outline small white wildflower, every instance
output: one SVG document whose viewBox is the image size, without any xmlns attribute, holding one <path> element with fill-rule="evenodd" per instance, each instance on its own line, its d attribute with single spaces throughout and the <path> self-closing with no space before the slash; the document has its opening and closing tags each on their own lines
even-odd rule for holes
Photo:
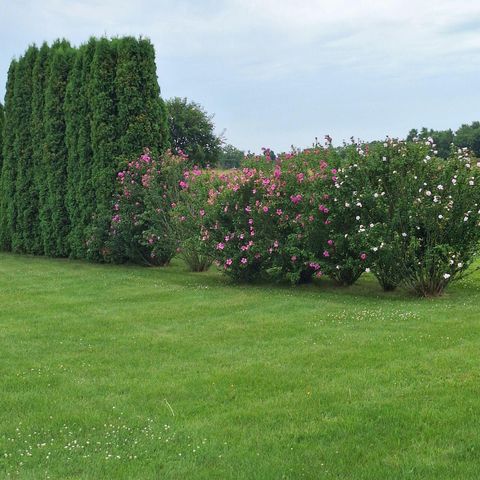
<svg viewBox="0 0 480 480">
<path fill-rule="evenodd" d="M 452 276 L 450 274 L 446 273 L 443 275 L 444 279 L 448 279 Z"/>
</svg>

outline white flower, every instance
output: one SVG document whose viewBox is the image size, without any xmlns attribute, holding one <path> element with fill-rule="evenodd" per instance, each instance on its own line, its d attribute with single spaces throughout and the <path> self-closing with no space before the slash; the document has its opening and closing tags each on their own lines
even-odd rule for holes
<svg viewBox="0 0 480 480">
<path fill-rule="evenodd" d="M 466 216 L 465 216 L 463 220 L 465 222 L 467 222 L 469 218 Z"/>
<path fill-rule="evenodd" d="M 470 186 L 473 186 L 474 185 L 474 181 L 472 180 L 470 180 L 469 183 Z"/>
<path fill-rule="evenodd" d="M 407 233 L 403 232 L 402 235 L 403 237 L 407 237 Z"/>
<path fill-rule="evenodd" d="M 356 220 L 359 221 L 360 220 L 360 216 L 356 216 Z"/>
<path fill-rule="evenodd" d="M 452 276 L 450 274 L 446 273 L 443 275 L 444 279 L 448 279 Z"/>
<path fill-rule="evenodd" d="M 439 220 L 440 219 L 443 219 L 444 218 L 443 215 L 439 214 L 441 215 L 438 215 Z"/>
<path fill-rule="evenodd" d="M 427 190 L 425 193 L 427 196 L 431 196 L 432 195 L 431 191 Z"/>
<path fill-rule="evenodd" d="M 370 273 L 371 269 L 370 271 L 370 268 L 366 268 L 365 271 L 366 273 Z"/>
<path fill-rule="evenodd" d="M 459 262 L 461 263 L 458 263 L 458 268 L 462 268 L 463 267 L 463 263 Z"/>
</svg>

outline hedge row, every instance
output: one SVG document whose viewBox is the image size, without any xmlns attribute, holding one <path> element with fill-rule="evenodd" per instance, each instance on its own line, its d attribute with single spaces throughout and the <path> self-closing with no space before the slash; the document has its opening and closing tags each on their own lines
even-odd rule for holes
<svg viewBox="0 0 480 480">
<path fill-rule="evenodd" d="M 480 162 L 463 149 L 452 151 L 448 159 L 435 158 L 436 148 L 432 141 L 410 142 L 388 139 L 373 145 L 352 144 L 339 150 L 326 146 L 274 156 L 267 150 L 264 156 L 245 159 L 242 169 L 220 174 L 211 170 L 190 169 L 187 160 L 166 155 L 157 160 L 145 154 L 118 174 L 119 190 L 112 212 L 108 255 L 110 260 L 119 262 L 128 261 L 151 265 L 164 265 L 178 251 L 192 271 L 203 271 L 214 261 L 226 275 L 237 281 L 250 282 L 258 280 L 303 283 L 328 276 L 339 285 L 347 286 L 356 282 L 364 272 L 372 272 L 386 292 L 403 285 L 424 296 L 440 295 L 451 282 L 462 278 L 472 271 L 470 267 L 480 251 Z"/>
<path fill-rule="evenodd" d="M 31 46 L 20 59 L 12 61 L 9 69 L 6 89 L 0 193 L 0 247 L 8 251 L 64 257 L 99 259 L 108 230 L 112 195 L 115 187 L 115 174 L 121 162 L 133 156 L 145 146 L 158 153 L 168 146 L 167 115 L 157 84 L 154 48 L 148 40 L 126 37 L 117 39 L 95 38 L 75 49 L 66 40 L 58 40 L 51 45 Z"/>
</svg>

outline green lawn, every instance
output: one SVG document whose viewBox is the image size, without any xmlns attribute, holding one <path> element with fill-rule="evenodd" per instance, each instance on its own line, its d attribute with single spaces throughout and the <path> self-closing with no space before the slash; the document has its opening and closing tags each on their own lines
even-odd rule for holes
<svg viewBox="0 0 480 480">
<path fill-rule="evenodd" d="M 350 289 L 338 289 L 327 283 L 301 287 L 233 286 L 218 273 L 188 274 L 180 263 L 164 269 L 94 265 L 89 263 L 0 254 L 0 477 L 27 479 L 393 479 L 478 479 L 480 475 L 480 274 L 453 286 L 444 297 L 433 300 L 418 299 L 403 291 L 385 295 L 368 275 Z"/>
</svg>

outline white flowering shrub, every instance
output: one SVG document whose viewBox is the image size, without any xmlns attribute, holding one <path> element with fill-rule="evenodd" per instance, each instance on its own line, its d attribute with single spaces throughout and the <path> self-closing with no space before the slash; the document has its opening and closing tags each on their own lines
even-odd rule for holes
<svg viewBox="0 0 480 480">
<path fill-rule="evenodd" d="M 361 246 L 368 242 L 371 268 L 384 289 L 391 290 L 401 283 L 413 288 L 419 294 L 425 296 L 440 295 L 450 282 L 465 275 L 479 250 L 480 242 L 480 163 L 470 158 L 466 150 L 455 151 L 447 160 L 435 158 L 435 147 L 430 139 L 419 143 L 403 142 L 389 139 L 385 143 L 372 146 L 370 150 L 352 149 L 345 165 L 339 170 L 338 189 L 352 192 L 351 208 L 361 208 L 362 212 L 356 215 L 359 225 L 356 233 L 362 233 L 365 239 Z"/>
</svg>

